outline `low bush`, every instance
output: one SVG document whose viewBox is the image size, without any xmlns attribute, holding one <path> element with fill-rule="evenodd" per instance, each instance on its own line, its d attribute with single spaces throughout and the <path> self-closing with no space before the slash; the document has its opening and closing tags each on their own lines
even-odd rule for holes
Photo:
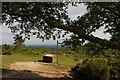
<svg viewBox="0 0 120 80">
<path fill-rule="evenodd" d="M 71 74 L 70 75 L 76 80 L 109 80 L 109 75 L 110 77 L 109 71 L 109 67 L 107 65 L 106 61 L 103 59 L 98 59 L 92 60 L 86 59 L 85 62 L 84 60 L 82 64 L 77 64 L 73 69 L 72 67 Z"/>
<path fill-rule="evenodd" d="M 12 55 L 12 53 L 10 52 L 6 52 L 2 53 L 2 55 Z"/>
<path fill-rule="evenodd" d="M 1 70 L 3 75 L 4 74 L 10 71 L 8 69 L 0 68 L 0 72 Z"/>
<path fill-rule="evenodd" d="M 115 59 L 111 60 L 108 61 L 108 65 L 110 66 L 110 76 L 111 80 L 120 80 L 120 57 L 119 59 Z"/>
</svg>

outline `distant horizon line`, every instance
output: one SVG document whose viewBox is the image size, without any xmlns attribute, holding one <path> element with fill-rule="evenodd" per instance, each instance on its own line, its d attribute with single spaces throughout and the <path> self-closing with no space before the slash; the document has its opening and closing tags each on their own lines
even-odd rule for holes
<svg viewBox="0 0 120 80">
<path fill-rule="evenodd" d="M 58 45 L 56 44 L 29 44 L 30 45 Z M 28 44 L 27 44 L 27 45 L 28 45 Z"/>
<path fill-rule="evenodd" d="M 56 44 L 23 44 L 27 46 L 28 45 L 58 45 Z M 7 44 L 8 45 L 15 45 L 13 44 Z M 1 45 L 4 45 L 7 43 L 3 44 Z"/>
</svg>

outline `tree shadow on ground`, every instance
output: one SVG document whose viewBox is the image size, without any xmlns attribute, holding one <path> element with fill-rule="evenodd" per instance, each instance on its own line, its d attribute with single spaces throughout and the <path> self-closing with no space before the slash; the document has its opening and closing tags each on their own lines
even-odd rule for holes
<svg viewBox="0 0 120 80">
<path fill-rule="evenodd" d="M 2 79 L 0 80 L 74 80 L 72 78 L 68 77 L 48 77 L 42 76 L 42 74 L 33 73 L 32 71 L 28 70 L 14 70 L 4 69 L 2 68 L 3 71 L 1 72 L 3 72 L 2 77 Z M 51 73 L 51 75 L 52 75 L 52 74 Z"/>
</svg>

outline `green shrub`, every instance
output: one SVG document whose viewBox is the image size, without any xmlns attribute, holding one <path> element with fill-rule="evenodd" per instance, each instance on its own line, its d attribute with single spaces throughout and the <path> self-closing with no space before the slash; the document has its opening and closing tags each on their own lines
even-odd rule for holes
<svg viewBox="0 0 120 80">
<path fill-rule="evenodd" d="M 1 70 L 3 75 L 4 74 L 10 71 L 8 69 L 0 68 L 0 72 Z"/>
<path fill-rule="evenodd" d="M 120 80 L 120 59 L 112 59 L 114 60 L 110 60 L 109 59 L 108 64 L 110 67 L 110 76 L 111 80 Z"/>
<path fill-rule="evenodd" d="M 109 80 L 109 69 L 107 65 L 105 60 L 100 59 L 96 60 L 88 60 L 88 59 L 84 61 L 83 62 L 82 64 L 78 64 L 73 68 L 72 68 L 71 72 L 71 76 L 76 80 Z"/>
<path fill-rule="evenodd" d="M 6 52 L 2 53 L 2 55 L 12 55 L 12 53 L 10 52 Z"/>
<path fill-rule="evenodd" d="M 34 55 L 39 55 L 39 53 L 35 52 Z"/>
<path fill-rule="evenodd" d="M 103 53 L 104 57 L 115 57 L 113 58 L 118 57 L 120 56 L 120 50 L 106 49 L 108 50 L 103 50 Z"/>
</svg>

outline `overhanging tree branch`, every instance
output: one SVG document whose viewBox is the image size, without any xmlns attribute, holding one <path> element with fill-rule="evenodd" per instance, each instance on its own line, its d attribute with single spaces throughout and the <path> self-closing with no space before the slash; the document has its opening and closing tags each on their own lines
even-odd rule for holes
<svg viewBox="0 0 120 80">
<path fill-rule="evenodd" d="M 65 30 L 72 32 L 75 34 L 79 35 L 80 37 L 85 39 L 94 43 L 96 43 L 100 45 L 105 46 L 109 48 L 116 49 L 120 50 L 120 43 L 116 42 L 109 41 L 101 39 L 97 37 L 95 37 L 91 35 L 86 34 L 82 32 L 80 31 L 82 30 L 79 30 L 70 26 L 67 26 L 58 22 L 47 19 L 49 18 L 44 18 L 46 17 L 42 15 L 39 17 L 42 19 L 48 24 L 54 27 L 55 27 Z"/>
<path fill-rule="evenodd" d="M 66 30 L 72 32 L 77 35 L 80 36 L 80 37 L 85 39 L 91 42 L 96 43 L 100 45 L 105 46 L 109 48 L 116 49 L 120 50 L 120 43 L 111 41 L 104 40 L 97 37 L 95 37 L 91 35 L 86 34 L 80 30 L 75 28 L 71 26 L 67 26 L 61 23 L 57 22 L 53 20 L 49 20 L 51 19 L 45 17 L 44 15 L 40 14 L 39 15 L 35 15 L 37 16 L 44 20 L 48 25 L 59 28 L 60 29 Z M 7 14 L 17 15 L 21 16 L 25 15 L 23 16 L 28 15 L 26 16 L 30 15 L 34 15 L 35 14 L 25 13 L 10 13 L 4 12 Z"/>
</svg>

